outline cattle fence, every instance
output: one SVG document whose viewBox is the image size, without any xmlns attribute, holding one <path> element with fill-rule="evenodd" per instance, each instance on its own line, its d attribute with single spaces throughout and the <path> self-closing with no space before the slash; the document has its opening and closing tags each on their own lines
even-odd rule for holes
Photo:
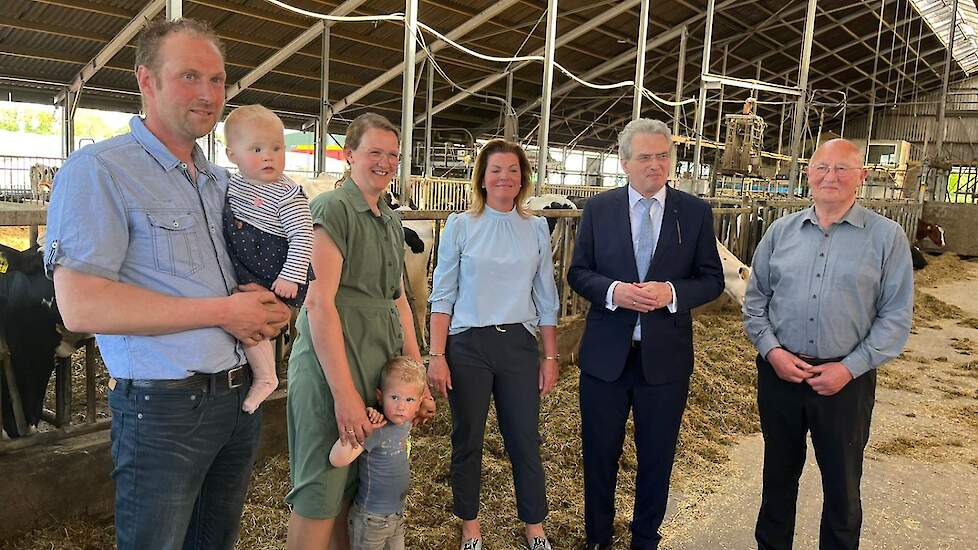
<svg viewBox="0 0 978 550">
<path fill-rule="evenodd" d="M 57 157 L 0 155 L 0 199 L 9 202 L 43 202 L 49 198 L 51 185 L 54 175 L 63 163 L 63 158 Z"/>
<path fill-rule="evenodd" d="M 110 419 L 96 419 L 96 401 L 104 399 L 104 372 L 96 372 L 96 346 L 88 341 L 83 356 L 85 378 L 84 389 L 86 406 L 84 416 L 77 411 L 73 415 L 72 374 L 71 359 L 59 361 L 55 369 L 54 409 L 44 412 L 43 419 L 55 430 L 16 439 L 3 438 L 0 442 L 0 453 L 14 449 L 67 436 L 108 428 Z M 808 207 L 811 201 L 800 199 L 752 198 L 718 198 L 707 199 L 713 207 L 714 229 L 720 242 L 745 263 L 749 264 L 754 250 L 763 234 L 775 219 Z M 572 291 L 566 281 L 581 213 L 577 210 L 545 210 L 537 213 L 557 220 L 552 236 L 552 250 L 562 320 L 583 314 L 587 307 L 586 301 Z M 912 239 L 922 211 L 922 204 L 905 200 L 865 200 L 860 203 L 898 222 Z M 20 212 L 7 206 L 0 208 L 0 225 L 30 225 L 44 225 L 44 212 L 33 205 L 20 205 Z M 434 250 L 438 247 L 441 231 L 451 211 L 447 210 L 416 210 L 400 212 L 403 219 L 428 221 L 433 224 Z M 452 191 L 436 191 L 437 185 L 422 185 L 414 187 L 415 196 L 434 201 L 451 201 L 460 196 L 462 186 L 454 187 Z M 286 335 L 277 340 L 277 355 L 281 371 L 290 346 Z M 429 283 L 437 261 L 437 254 L 431 254 L 426 275 Z M 9 371 L 9 358 L 3 354 L 4 346 L 0 343 L 0 365 Z"/>
<path fill-rule="evenodd" d="M 410 198 L 414 206 L 421 210 L 450 212 L 464 210 L 470 206 L 470 191 L 471 185 L 469 181 L 454 179 L 428 178 L 412 176 L 411 181 Z M 572 197 L 588 198 L 613 188 L 596 186 L 552 184 L 544 184 L 541 188 L 541 194 L 557 194 Z M 396 196 L 400 196 L 401 187 L 399 181 L 395 180 L 391 186 L 392 193 Z"/>
</svg>

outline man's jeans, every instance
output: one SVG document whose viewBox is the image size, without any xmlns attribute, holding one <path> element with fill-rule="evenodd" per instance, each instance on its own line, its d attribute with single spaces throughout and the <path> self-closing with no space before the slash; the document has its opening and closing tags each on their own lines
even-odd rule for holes
<svg viewBox="0 0 978 550">
<path fill-rule="evenodd" d="M 260 410 L 253 415 L 242 412 L 241 405 L 251 384 L 247 384 L 215 396 L 203 390 L 162 390 L 119 385 L 108 394 L 112 414 L 111 438 L 116 490 L 115 522 L 118 550 L 203 550 L 232 549 L 238 534 L 241 513 L 256 452 L 260 426 Z"/>
<path fill-rule="evenodd" d="M 351 550 L 405 550 L 405 529 L 403 512 L 387 515 L 369 513 L 353 503 L 349 513 L 348 523 L 350 538 Z"/>
</svg>

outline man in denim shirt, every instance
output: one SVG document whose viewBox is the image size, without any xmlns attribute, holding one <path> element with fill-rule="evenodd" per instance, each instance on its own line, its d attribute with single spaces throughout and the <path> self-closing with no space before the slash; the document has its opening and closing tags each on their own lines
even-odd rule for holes
<svg viewBox="0 0 978 550">
<path fill-rule="evenodd" d="M 131 133 L 88 146 L 72 155 L 59 173 L 48 214 L 45 267 L 54 280 L 60 311 L 69 330 L 95 333 L 111 377 L 109 402 L 113 415 L 111 438 L 116 490 L 116 529 L 119 549 L 233 548 L 260 429 L 260 416 L 240 411 L 251 378 L 241 347 L 273 336 L 288 319 L 288 309 L 260 287 L 237 288 L 220 225 L 227 184 L 227 171 L 209 163 L 194 141 L 213 129 L 224 104 L 225 75 L 222 44 L 207 25 L 191 20 L 151 22 L 140 36 L 136 54 L 136 74 L 146 116 L 131 119 Z"/>
</svg>

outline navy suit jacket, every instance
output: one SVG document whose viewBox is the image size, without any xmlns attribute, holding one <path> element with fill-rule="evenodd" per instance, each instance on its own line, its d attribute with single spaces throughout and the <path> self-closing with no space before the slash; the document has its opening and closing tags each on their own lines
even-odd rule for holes
<svg viewBox="0 0 978 550">
<path fill-rule="evenodd" d="M 691 309 L 715 299 L 724 289 L 723 272 L 716 245 L 711 208 L 704 200 L 668 187 L 659 238 L 646 280 L 671 282 L 675 288 L 677 313 L 673 314 L 664 307 L 642 315 L 642 359 L 645 379 L 650 385 L 683 381 L 692 374 L 693 358 Z M 601 193 L 586 202 L 578 230 L 572 262 L 567 278 L 571 287 L 591 303 L 580 350 L 580 367 L 584 373 L 609 382 L 619 378 L 624 368 L 639 312 L 620 307 L 612 312 L 605 307 L 608 288 L 615 281 L 640 282 L 632 244 L 627 186 Z"/>
</svg>

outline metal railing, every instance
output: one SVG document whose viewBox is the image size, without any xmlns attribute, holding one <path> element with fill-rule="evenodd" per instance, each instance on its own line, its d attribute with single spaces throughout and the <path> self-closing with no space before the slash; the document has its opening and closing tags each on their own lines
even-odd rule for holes
<svg viewBox="0 0 978 550">
<path fill-rule="evenodd" d="M 411 199 L 416 207 L 421 210 L 436 211 L 461 211 L 467 209 L 470 204 L 470 196 L 471 182 L 467 180 L 416 177 L 412 176 L 411 181 Z M 575 185 L 545 184 L 541 188 L 541 192 L 545 194 L 553 193 L 573 197 L 589 197 L 614 188 L 610 187 Z M 391 183 L 391 192 L 396 196 L 400 195 L 400 184 L 398 180 Z"/>
<path fill-rule="evenodd" d="M 0 200 L 11 202 L 43 202 L 49 198 L 54 173 L 60 168 L 64 160 L 60 157 L 26 156 L 0 155 Z"/>
</svg>

